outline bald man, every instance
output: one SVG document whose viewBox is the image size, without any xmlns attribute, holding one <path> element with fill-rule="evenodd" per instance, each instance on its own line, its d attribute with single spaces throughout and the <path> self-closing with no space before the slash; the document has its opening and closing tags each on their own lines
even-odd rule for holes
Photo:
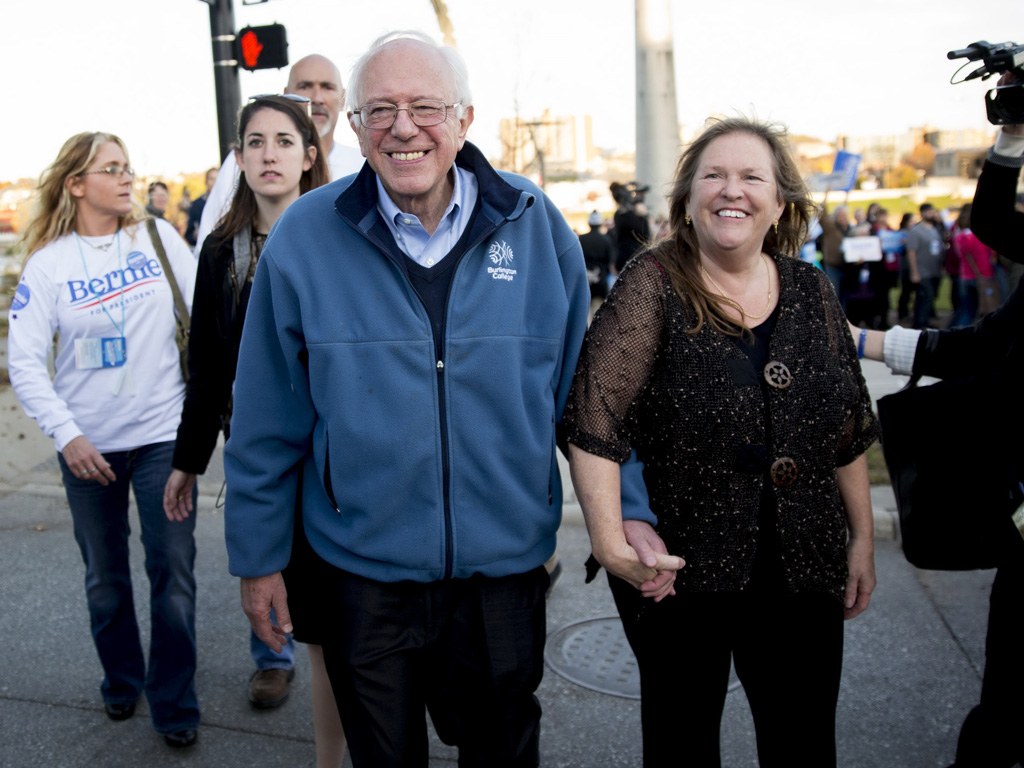
<svg viewBox="0 0 1024 768">
<path fill-rule="evenodd" d="M 320 54 L 312 54 L 301 59 L 292 66 L 284 92 L 310 98 L 312 119 L 318 130 L 322 147 L 326 153 L 332 181 L 359 171 L 363 160 L 359 150 L 334 142 L 334 133 L 345 98 L 340 72 L 333 62 Z M 238 182 L 240 172 L 232 152 L 225 159 L 214 187 L 210 190 L 197 233 L 194 254 L 197 260 L 203 243 L 229 208 Z"/>
</svg>

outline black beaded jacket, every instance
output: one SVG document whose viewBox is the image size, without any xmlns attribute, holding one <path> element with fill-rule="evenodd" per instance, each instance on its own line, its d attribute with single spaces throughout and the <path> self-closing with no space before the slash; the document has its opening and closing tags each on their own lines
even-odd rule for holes
<svg viewBox="0 0 1024 768">
<path fill-rule="evenodd" d="M 644 475 L 659 533 L 671 553 L 687 560 L 676 581 L 676 589 L 694 592 L 741 591 L 751 577 L 756 549 L 759 502 L 765 484 L 774 496 L 785 579 L 790 592 L 824 592 L 841 599 L 846 577 L 847 522 L 837 483 L 836 468 L 854 461 L 877 437 L 878 427 L 845 317 L 823 272 L 790 257 L 776 256 L 780 283 L 777 322 L 769 343 L 769 366 L 758 372 L 734 340 L 705 322 L 696 335 L 685 332 L 697 324 L 693 306 L 679 298 L 657 258 L 647 254 L 633 259 L 620 276 L 587 335 L 564 416 L 568 440 L 585 451 L 622 463 L 634 447 L 645 466 Z M 767 376 L 769 387 L 761 387 L 760 376 Z"/>
</svg>

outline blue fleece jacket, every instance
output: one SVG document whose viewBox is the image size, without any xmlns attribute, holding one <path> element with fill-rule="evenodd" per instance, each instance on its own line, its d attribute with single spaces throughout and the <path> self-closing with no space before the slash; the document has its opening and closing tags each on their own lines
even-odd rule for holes
<svg viewBox="0 0 1024 768">
<path fill-rule="evenodd" d="M 586 325 L 589 290 L 579 241 L 545 194 L 523 178 L 494 171 L 472 144 L 466 144 L 456 160 L 477 175 L 484 223 L 457 266 L 448 295 L 442 360 L 436 359 L 430 321 L 376 207 L 375 178 L 370 168 L 304 195 L 279 219 L 262 253 L 253 287 L 239 355 L 231 436 L 224 458 L 227 478 L 226 533 L 231 573 L 249 578 L 281 571 L 289 559 L 296 497 L 301 489 L 303 521 L 311 545 L 329 564 L 361 576 L 385 582 L 518 574 L 542 564 L 552 554 L 561 514 L 561 484 L 555 456 L 555 424 L 561 417 Z"/>
</svg>

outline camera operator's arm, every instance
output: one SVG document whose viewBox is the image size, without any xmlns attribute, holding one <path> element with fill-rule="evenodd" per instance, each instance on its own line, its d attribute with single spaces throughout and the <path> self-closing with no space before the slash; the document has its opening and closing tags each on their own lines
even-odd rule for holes
<svg viewBox="0 0 1024 768">
<path fill-rule="evenodd" d="M 981 241 L 1001 254 L 1015 261 L 1024 262 L 1024 214 L 1015 209 L 1017 183 L 1020 170 L 1024 162 L 1024 124 L 1003 126 L 985 163 L 977 186 L 971 218 L 971 229 Z M 1015 81 L 1008 73 L 1000 79 L 999 84 L 1004 85 Z"/>
</svg>

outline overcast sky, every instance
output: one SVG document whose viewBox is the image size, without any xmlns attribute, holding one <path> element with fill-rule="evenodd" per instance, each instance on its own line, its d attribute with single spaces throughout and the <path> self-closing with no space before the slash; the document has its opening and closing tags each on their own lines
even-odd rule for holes
<svg viewBox="0 0 1024 768">
<path fill-rule="evenodd" d="M 982 96 L 989 84 L 948 85 L 957 65 L 946 60 L 946 52 L 980 39 L 1001 43 L 1006 35 L 1024 43 L 1023 0 L 873 0 L 839 4 L 817 0 L 704 2 L 671 0 L 680 122 L 694 129 L 711 113 L 741 111 L 787 123 L 793 132 L 833 140 L 838 133 L 898 133 L 925 123 L 948 129 L 986 126 Z M 0 114 L 0 180 L 39 175 L 68 136 L 86 129 L 118 133 L 127 143 L 133 165 L 145 175 L 200 170 L 219 162 L 208 7 L 202 0 L 5 0 L 0 36 L 4 105 Z M 629 0 L 446 0 L 459 48 L 468 62 L 477 118 L 469 137 L 491 155 L 498 151 L 497 120 L 516 113 L 530 117 L 551 106 L 554 114 L 592 113 L 597 145 L 632 149 L 634 133 L 634 10 Z M 276 0 L 248 7 L 235 0 L 236 27 L 277 22 L 287 25 L 291 61 L 314 51 L 331 57 L 346 75 L 354 59 L 379 33 L 397 28 L 418 28 L 440 37 L 430 0 Z M 243 96 L 282 90 L 285 70 L 240 74 Z M 345 122 L 341 122 L 336 138 L 355 145 Z"/>
</svg>

